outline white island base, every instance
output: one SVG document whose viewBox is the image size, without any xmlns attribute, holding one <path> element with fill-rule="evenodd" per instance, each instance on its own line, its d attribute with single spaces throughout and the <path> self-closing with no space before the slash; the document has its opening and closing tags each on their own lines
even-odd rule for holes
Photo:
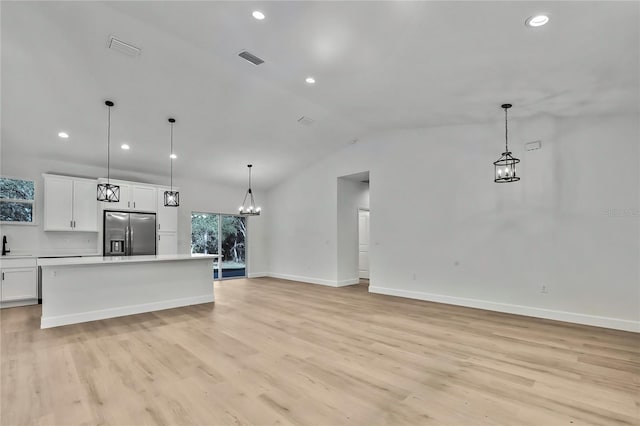
<svg viewBox="0 0 640 426">
<path fill-rule="evenodd" d="M 49 259 L 39 260 L 38 264 L 42 267 L 42 307 L 41 328 L 46 328 L 197 304 L 214 302 L 213 281 L 213 261 L 219 257 L 215 255 L 203 256 L 176 255 L 174 256 L 147 256 Z"/>
</svg>

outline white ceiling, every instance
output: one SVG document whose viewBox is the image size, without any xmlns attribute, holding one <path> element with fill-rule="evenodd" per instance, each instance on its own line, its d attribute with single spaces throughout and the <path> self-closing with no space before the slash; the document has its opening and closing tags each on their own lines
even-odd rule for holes
<svg viewBox="0 0 640 426">
<path fill-rule="evenodd" d="M 168 116 L 175 116 L 176 176 L 191 176 L 231 184 L 246 183 L 246 163 L 254 163 L 254 186 L 266 189 L 294 171 L 354 140 L 375 132 L 399 128 L 502 120 L 501 102 L 513 102 L 510 118 L 547 114 L 563 116 L 639 111 L 639 2 L 399 2 L 134 2 L 2 2 L 2 151 L 6 153 L 62 159 L 100 166 L 106 163 L 106 98 L 117 102 L 112 114 L 112 167 L 162 175 L 168 172 Z M 143 49 L 141 57 L 129 58 L 106 48 L 110 33 Z M 541 11 L 552 16 L 549 25 L 535 29 L 524 27 L 525 18 Z M 244 48 L 267 61 L 257 67 L 236 56 Z M 258 22 L 250 15 L 255 8 L 264 11 L 267 19 Z M 303 114 L 316 120 L 310 127 L 296 123 Z M 63 142 L 56 135 L 61 130 L 69 131 L 71 138 Z M 318 84 L 309 87 L 303 78 L 313 74 Z M 130 151 L 119 150 L 122 142 L 132 145 Z"/>
</svg>

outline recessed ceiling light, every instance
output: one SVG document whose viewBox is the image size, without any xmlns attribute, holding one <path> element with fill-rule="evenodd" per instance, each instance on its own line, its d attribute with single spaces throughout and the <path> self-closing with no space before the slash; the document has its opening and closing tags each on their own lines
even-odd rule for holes
<svg viewBox="0 0 640 426">
<path fill-rule="evenodd" d="M 65 132 L 60 132 L 59 131 L 58 136 L 61 138 L 65 139 L 69 138 L 69 134 Z"/>
<path fill-rule="evenodd" d="M 125 150 L 129 150 L 130 148 L 131 147 L 127 144 L 122 144 L 121 147 L 121 149 Z"/>
<path fill-rule="evenodd" d="M 550 18 L 546 15 L 534 15 L 536 16 L 529 17 L 525 22 L 526 26 L 533 27 L 539 27 L 544 25 L 548 23 Z"/>
<path fill-rule="evenodd" d="M 306 83 L 310 84 L 314 84 L 316 82 L 315 78 L 311 77 L 308 77 L 305 79 Z"/>
<path fill-rule="evenodd" d="M 170 158 L 172 159 L 176 159 L 177 157 L 177 155 L 175 154 L 170 154 Z"/>
<path fill-rule="evenodd" d="M 260 11 L 256 11 L 258 10 L 254 11 L 253 10 L 252 15 L 253 17 L 258 20 L 262 20 L 265 19 L 265 14 Z"/>
</svg>

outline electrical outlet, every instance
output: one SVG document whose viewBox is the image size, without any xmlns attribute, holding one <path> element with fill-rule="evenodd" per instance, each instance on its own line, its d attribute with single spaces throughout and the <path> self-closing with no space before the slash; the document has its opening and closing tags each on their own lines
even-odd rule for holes
<svg viewBox="0 0 640 426">
<path fill-rule="evenodd" d="M 544 284 L 542 284 L 541 287 L 541 293 L 544 294 L 548 294 L 548 286 Z"/>
</svg>

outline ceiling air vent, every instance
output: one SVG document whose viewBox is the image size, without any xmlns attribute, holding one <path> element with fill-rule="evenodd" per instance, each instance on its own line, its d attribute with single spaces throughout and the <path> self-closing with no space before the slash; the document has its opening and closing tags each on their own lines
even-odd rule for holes
<svg viewBox="0 0 640 426">
<path fill-rule="evenodd" d="M 297 122 L 303 125 L 308 126 L 312 125 L 314 122 L 315 121 L 311 118 L 305 116 L 301 116 L 297 121 L 299 121 Z"/>
<path fill-rule="evenodd" d="M 141 49 L 137 47 L 116 38 L 114 35 L 109 36 L 107 47 L 116 51 L 128 56 L 132 57 L 139 56 L 141 52 Z"/>
<path fill-rule="evenodd" d="M 538 141 L 534 141 L 526 143 L 525 145 L 525 149 L 528 151 L 537 150 L 537 149 L 541 149 L 541 142 L 539 139 Z"/>
<path fill-rule="evenodd" d="M 247 51 L 242 51 L 237 55 L 244 59 L 254 64 L 255 65 L 259 65 L 265 62 L 264 61 L 264 60 L 252 54 Z"/>
</svg>

